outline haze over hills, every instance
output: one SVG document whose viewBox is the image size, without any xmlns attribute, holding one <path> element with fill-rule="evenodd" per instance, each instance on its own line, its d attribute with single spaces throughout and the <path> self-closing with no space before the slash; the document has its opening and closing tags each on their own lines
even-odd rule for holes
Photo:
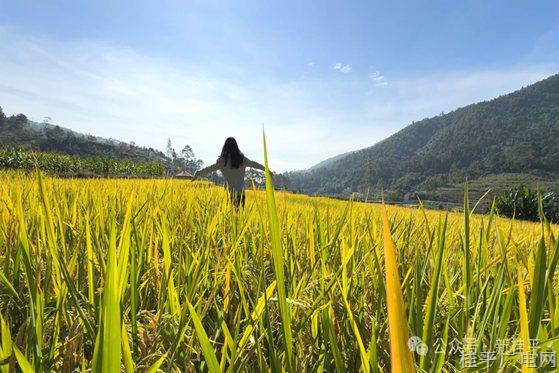
<svg viewBox="0 0 559 373">
<path fill-rule="evenodd" d="M 86 156 L 105 156 L 136 161 L 164 162 L 168 160 L 164 153 L 156 149 L 142 147 L 112 139 L 108 139 L 81 133 L 63 127 L 48 123 L 40 123 L 28 120 L 26 116 L 22 114 L 6 117 L 0 107 L 0 144 L 5 147 L 17 148 L 36 151 L 53 152 L 64 154 Z"/>
<path fill-rule="evenodd" d="M 329 158 L 318 163 L 309 168 L 308 170 L 315 170 L 320 168 L 325 167 L 342 158 L 354 152 L 352 151 L 344 153 L 343 153 Z"/>
<path fill-rule="evenodd" d="M 342 196 L 353 192 L 366 193 L 372 191 L 388 190 L 401 197 L 409 192 L 433 191 L 439 188 L 452 187 L 466 180 L 483 180 L 486 187 L 504 187 L 511 180 L 543 184 L 556 181 L 559 174 L 559 75 L 555 75 L 530 86 L 492 100 L 473 104 L 442 115 L 414 122 L 388 138 L 370 147 L 332 158 L 308 170 L 287 173 L 291 189 L 304 193 Z"/>
</svg>

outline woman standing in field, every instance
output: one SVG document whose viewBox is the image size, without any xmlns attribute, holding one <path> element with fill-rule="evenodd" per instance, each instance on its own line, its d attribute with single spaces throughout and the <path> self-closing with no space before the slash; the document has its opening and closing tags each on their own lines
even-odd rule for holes
<svg viewBox="0 0 559 373">
<path fill-rule="evenodd" d="M 223 175 L 227 189 L 228 189 L 232 203 L 237 207 L 240 205 L 244 207 L 245 201 L 244 184 L 245 168 L 249 167 L 265 171 L 264 166 L 245 157 L 239 148 L 236 141 L 233 137 L 228 137 L 224 144 L 221 153 L 216 162 L 212 165 L 196 172 L 193 178 L 194 180 L 215 171 L 219 170 Z"/>
</svg>

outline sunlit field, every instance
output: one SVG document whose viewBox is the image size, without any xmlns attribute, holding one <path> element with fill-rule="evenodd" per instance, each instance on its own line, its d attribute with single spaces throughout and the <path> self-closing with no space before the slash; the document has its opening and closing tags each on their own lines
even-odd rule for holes
<svg viewBox="0 0 559 373">
<path fill-rule="evenodd" d="M 248 191 L 246 208 L 236 211 L 229 203 L 224 189 L 207 183 L 175 180 L 56 179 L 36 174 L 0 173 L 0 298 L 1 330 L 0 371 L 51 371 L 295 371 L 458 371 L 469 368 L 484 371 L 553 369 L 549 360 L 559 348 L 559 298 L 555 271 L 559 252 L 556 226 L 500 219 L 496 214 L 480 215 L 469 213 L 476 201 L 466 202 L 466 213 L 452 213 L 360 203 L 276 192 Z"/>
</svg>

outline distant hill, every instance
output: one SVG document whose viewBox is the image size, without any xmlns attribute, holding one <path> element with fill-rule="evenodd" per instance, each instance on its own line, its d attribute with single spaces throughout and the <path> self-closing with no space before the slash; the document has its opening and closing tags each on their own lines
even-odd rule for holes
<svg viewBox="0 0 559 373">
<path fill-rule="evenodd" d="M 325 167 L 342 158 L 354 152 L 352 151 L 344 153 L 332 157 L 318 163 L 309 168 L 308 171 L 316 170 Z"/>
<path fill-rule="evenodd" d="M 29 120 L 28 119 L 27 125 L 32 129 L 38 132 L 43 132 L 51 130 L 61 129 L 64 133 L 83 138 L 94 138 L 97 142 L 109 144 L 113 145 L 126 144 L 126 143 L 121 141 L 109 138 L 109 139 L 105 138 L 82 133 L 74 131 L 70 129 L 47 122 L 41 122 L 41 123 Z"/>
<path fill-rule="evenodd" d="M 150 162 L 169 163 L 169 160 L 163 152 L 150 148 L 140 147 L 113 139 L 107 139 L 77 132 L 49 123 L 39 123 L 31 121 L 23 114 L 6 117 L 0 107 L 0 147 L 17 148 L 28 150 L 85 156 L 103 156 L 140 162 Z"/>
<path fill-rule="evenodd" d="M 291 189 L 308 194 L 321 194 L 343 196 L 355 192 L 361 193 L 378 192 L 383 189 L 401 197 L 411 192 L 435 193 L 440 188 L 449 189 L 468 179 L 499 180 L 488 186 L 498 188 L 504 185 L 514 184 L 513 180 L 533 180 L 545 183 L 559 180 L 559 75 L 554 75 L 540 82 L 492 100 L 470 105 L 445 114 L 415 122 L 373 146 L 327 160 L 321 167 L 314 167 L 309 171 L 287 172 Z"/>
</svg>

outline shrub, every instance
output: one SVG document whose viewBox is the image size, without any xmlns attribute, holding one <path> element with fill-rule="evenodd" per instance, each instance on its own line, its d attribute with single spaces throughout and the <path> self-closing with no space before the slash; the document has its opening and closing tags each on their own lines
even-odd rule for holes
<svg viewBox="0 0 559 373">
<path fill-rule="evenodd" d="M 510 217 L 514 217 L 521 220 L 538 221 L 540 217 L 539 200 L 541 199 L 543 210 L 542 212 L 547 219 L 555 222 L 559 221 L 559 198 L 554 192 L 548 192 L 543 195 L 534 191 L 528 187 L 523 185 L 510 190 L 504 193 L 496 199 L 496 207 L 498 212 L 503 216 Z"/>
</svg>

